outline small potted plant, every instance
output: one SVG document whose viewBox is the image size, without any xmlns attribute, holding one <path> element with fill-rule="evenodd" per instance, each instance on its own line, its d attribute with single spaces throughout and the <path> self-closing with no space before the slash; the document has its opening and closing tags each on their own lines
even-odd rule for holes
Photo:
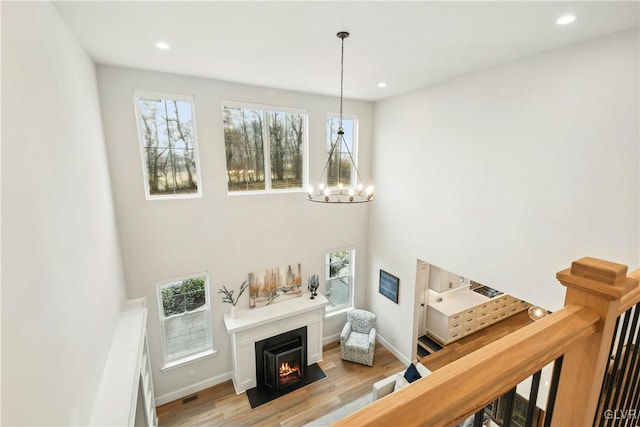
<svg viewBox="0 0 640 427">
<path fill-rule="evenodd" d="M 234 290 L 227 290 L 226 286 L 222 286 L 222 288 L 218 290 L 218 293 L 222 295 L 222 302 L 231 304 L 231 317 L 234 318 L 236 317 L 236 305 L 239 300 L 241 296 L 248 286 L 246 279 L 241 285 L 240 290 L 234 299 Z"/>
</svg>

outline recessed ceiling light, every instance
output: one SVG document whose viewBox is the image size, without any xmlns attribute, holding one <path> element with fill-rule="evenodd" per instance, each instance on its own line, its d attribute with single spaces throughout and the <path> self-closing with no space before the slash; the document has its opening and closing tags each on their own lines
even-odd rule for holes
<svg viewBox="0 0 640 427">
<path fill-rule="evenodd" d="M 384 88 L 388 85 L 384 82 L 379 82 L 377 86 L 380 88 Z"/>
<path fill-rule="evenodd" d="M 575 15 L 566 15 L 561 17 L 555 22 L 559 25 L 565 25 L 569 24 L 573 22 L 577 19 Z"/>
<path fill-rule="evenodd" d="M 155 43 L 156 48 L 157 48 L 161 50 L 168 50 L 170 49 L 170 45 L 167 43 L 163 41 L 159 41 Z"/>
</svg>

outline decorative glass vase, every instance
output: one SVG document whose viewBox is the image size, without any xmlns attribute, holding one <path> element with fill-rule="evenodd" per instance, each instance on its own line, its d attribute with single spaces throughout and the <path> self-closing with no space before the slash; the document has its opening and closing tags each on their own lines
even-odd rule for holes
<svg viewBox="0 0 640 427">
<path fill-rule="evenodd" d="M 236 306 L 232 305 L 230 314 L 231 318 L 235 319 L 237 316 L 237 311 Z"/>
</svg>

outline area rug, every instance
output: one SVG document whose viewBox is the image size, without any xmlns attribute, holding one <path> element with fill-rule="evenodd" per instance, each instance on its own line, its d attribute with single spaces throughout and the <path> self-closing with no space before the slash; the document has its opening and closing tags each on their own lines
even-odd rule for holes
<svg viewBox="0 0 640 427">
<path fill-rule="evenodd" d="M 251 408 L 253 409 L 259 406 L 295 390 L 317 381 L 326 377 L 326 375 L 316 363 L 308 366 L 303 380 L 283 390 L 274 391 L 267 387 L 257 387 L 247 390 L 246 392 Z"/>
<path fill-rule="evenodd" d="M 433 353 L 444 348 L 438 343 L 429 337 L 425 335 L 419 336 L 419 340 L 427 347 L 429 352 Z"/>
<path fill-rule="evenodd" d="M 372 393 L 367 393 L 366 395 L 331 412 L 305 425 L 304 427 L 321 427 L 328 426 L 342 419 L 358 410 L 363 408 L 372 402 Z"/>
</svg>

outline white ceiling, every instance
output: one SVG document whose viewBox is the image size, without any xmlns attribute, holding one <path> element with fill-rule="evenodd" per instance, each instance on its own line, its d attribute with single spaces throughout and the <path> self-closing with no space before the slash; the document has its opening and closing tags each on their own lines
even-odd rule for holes
<svg viewBox="0 0 640 427">
<path fill-rule="evenodd" d="M 334 35 L 343 29 L 352 33 L 345 41 L 345 97 L 367 100 L 377 100 L 499 64 L 639 26 L 640 2 L 589 1 L 585 2 L 495 2 L 491 1 L 449 2 L 344 1 L 252 2 L 119 1 L 64 2 L 54 1 L 55 7 L 94 60 L 99 63 L 175 73 L 336 96 L 339 92 L 340 40 Z M 577 14 L 577 21 L 567 26 L 557 26 L 554 20 L 566 13 Z M 159 39 L 170 43 L 171 50 L 161 51 L 153 46 Z M 380 80 L 388 83 L 385 89 L 376 87 Z"/>
</svg>

